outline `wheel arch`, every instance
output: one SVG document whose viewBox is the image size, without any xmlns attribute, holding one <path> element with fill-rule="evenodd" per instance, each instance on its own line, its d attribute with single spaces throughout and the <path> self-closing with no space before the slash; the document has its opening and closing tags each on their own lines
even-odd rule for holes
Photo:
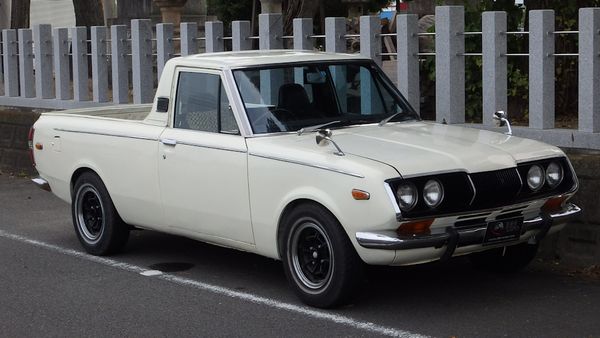
<svg viewBox="0 0 600 338">
<path fill-rule="evenodd" d="M 104 182 L 98 172 L 91 168 L 86 166 L 84 166 L 76 169 L 71 176 L 70 183 L 70 189 L 71 197 L 73 197 L 75 184 L 78 179 L 82 175 L 87 172 L 91 172 L 97 176 Z"/>
<path fill-rule="evenodd" d="M 277 224 L 276 241 L 277 239 L 277 251 L 280 258 L 284 257 L 283 256 L 283 243 L 284 223 L 287 217 L 294 209 L 300 205 L 307 204 L 313 204 L 317 206 L 322 208 L 331 214 L 338 222 L 341 226 L 343 231 L 350 241 L 350 238 L 346 230 L 343 226 L 339 218 L 335 214 L 332 210 L 322 203 L 313 199 L 307 198 L 297 198 L 287 203 L 280 214 Z"/>
</svg>

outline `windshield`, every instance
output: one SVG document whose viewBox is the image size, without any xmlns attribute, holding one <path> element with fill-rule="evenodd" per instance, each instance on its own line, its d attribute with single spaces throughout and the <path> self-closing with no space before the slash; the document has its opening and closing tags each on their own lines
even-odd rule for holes
<svg viewBox="0 0 600 338">
<path fill-rule="evenodd" d="M 238 69 L 233 72 L 251 126 L 255 134 L 296 131 L 308 127 L 332 122 L 331 127 L 378 122 L 395 114 L 391 121 L 400 121 L 418 119 L 417 115 L 391 83 L 372 62 L 362 62 L 289 64 L 273 67 Z"/>
</svg>

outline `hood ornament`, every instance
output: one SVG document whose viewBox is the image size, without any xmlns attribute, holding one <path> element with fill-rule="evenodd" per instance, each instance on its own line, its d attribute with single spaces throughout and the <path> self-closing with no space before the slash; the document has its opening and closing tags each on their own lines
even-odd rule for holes
<svg viewBox="0 0 600 338">
<path fill-rule="evenodd" d="M 502 111 L 501 110 L 494 113 L 493 118 L 496 127 L 501 127 L 506 125 L 508 129 L 508 131 L 504 134 L 508 135 L 512 135 L 512 129 L 509 121 L 507 117 L 507 113 L 504 111 Z"/>
<path fill-rule="evenodd" d="M 322 146 L 326 146 L 330 144 L 330 143 L 334 145 L 337 151 L 333 153 L 338 156 L 344 156 L 345 154 L 341 149 L 331 137 L 332 133 L 330 129 L 319 129 L 321 130 L 317 130 L 316 137 L 316 141 L 317 145 Z"/>
</svg>

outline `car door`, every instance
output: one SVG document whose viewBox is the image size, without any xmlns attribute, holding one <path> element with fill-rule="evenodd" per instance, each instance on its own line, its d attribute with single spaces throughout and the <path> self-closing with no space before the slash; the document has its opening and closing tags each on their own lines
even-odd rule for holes
<svg viewBox="0 0 600 338">
<path fill-rule="evenodd" d="M 170 127 L 165 129 L 160 138 L 159 153 L 159 172 L 162 201 L 167 221 L 171 227 L 177 228 L 181 231 L 203 237 L 209 236 L 252 244 L 254 243 L 250 216 L 247 167 L 247 151 L 245 139 L 241 136 L 229 102 L 222 75 L 219 71 L 187 69 L 181 69 L 176 72 L 177 80 L 176 94 L 171 116 Z"/>
</svg>

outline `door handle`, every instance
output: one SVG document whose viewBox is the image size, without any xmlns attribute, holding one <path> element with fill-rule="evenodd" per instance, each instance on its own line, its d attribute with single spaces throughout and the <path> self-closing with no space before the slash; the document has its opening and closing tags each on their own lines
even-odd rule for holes
<svg viewBox="0 0 600 338">
<path fill-rule="evenodd" d="M 171 146 L 175 146 L 177 143 L 177 141 L 173 139 L 161 139 L 160 142 L 165 145 Z"/>
</svg>

